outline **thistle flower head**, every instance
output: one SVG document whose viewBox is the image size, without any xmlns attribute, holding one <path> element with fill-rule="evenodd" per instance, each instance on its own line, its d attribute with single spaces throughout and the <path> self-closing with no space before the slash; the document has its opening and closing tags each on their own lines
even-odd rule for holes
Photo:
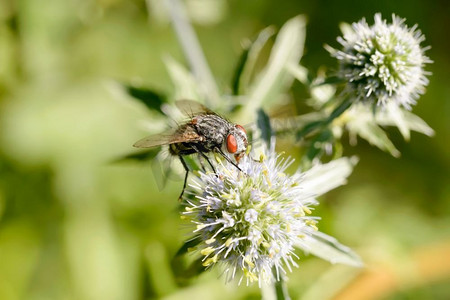
<svg viewBox="0 0 450 300">
<path fill-rule="evenodd" d="M 190 185 L 185 197 L 186 209 L 183 213 L 195 226 L 194 232 L 201 242 L 197 245 L 196 250 L 203 258 L 203 265 L 209 268 L 217 264 L 222 264 L 228 281 L 238 276 L 240 282 L 244 279 L 248 284 L 254 281 L 271 282 L 278 279 L 294 266 L 298 257 L 294 252 L 294 247 L 307 248 L 309 239 L 317 230 L 318 217 L 312 216 L 313 206 L 317 204 L 315 196 L 343 183 L 350 172 L 351 166 L 330 179 L 323 171 L 320 175 L 326 182 L 320 182 L 321 188 L 314 194 L 314 186 L 318 184 L 317 177 L 308 171 L 303 173 L 299 172 L 289 175 L 285 173 L 294 160 L 283 158 L 271 151 L 258 162 L 246 156 L 240 162 L 241 173 L 235 166 L 228 163 L 220 163 L 217 167 L 216 174 L 200 172 Z"/>
<path fill-rule="evenodd" d="M 380 105 L 391 103 L 411 109 L 411 105 L 415 104 L 419 96 L 424 93 L 425 87 L 428 83 L 427 74 L 423 68 L 425 64 L 431 62 L 429 58 L 423 54 L 427 48 L 421 48 L 420 43 L 426 40 L 416 25 L 409 29 L 404 23 L 405 20 L 393 15 L 391 25 L 381 18 L 381 14 L 375 14 L 375 25 L 369 26 L 364 19 L 352 25 L 352 30 L 345 30 L 343 37 L 339 37 L 338 41 L 344 48 L 340 51 L 330 49 L 332 55 L 340 61 L 340 75 L 348 81 L 347 90 L 359 100 Z"/>
</svg>

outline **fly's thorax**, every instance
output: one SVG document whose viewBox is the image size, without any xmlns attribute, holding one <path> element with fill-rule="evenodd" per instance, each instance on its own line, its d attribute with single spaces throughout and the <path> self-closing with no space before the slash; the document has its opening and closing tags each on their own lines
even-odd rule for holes
<svg viewBox="0 0 450 300">
<path fill-rule="evenodd" d="M 195 126 L 198 134 L 205 138 L 204 142 L 208 147 L 212 148 L 221 146 L 225 140 L 228 133 L 233 126 L 233 124 L 221 117 L 217 115 L 213 114 L 204 114 L 206 115 L 197 116 L 195 119 Z"/>
</svg>

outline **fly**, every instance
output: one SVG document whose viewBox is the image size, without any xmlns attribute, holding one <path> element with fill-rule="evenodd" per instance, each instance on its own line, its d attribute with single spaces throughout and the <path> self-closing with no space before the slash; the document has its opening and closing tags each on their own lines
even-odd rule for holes
<svg viewBox="0 0 450 300">
<path fill-rule="evenodd" d="M 183 156 L 196 153 L 205 159 L 216 174 L 215 168 L 206 154 L 211 152 L 215 152 L 220 154 L 240 171 L 242 171 L 239 167 L 225 152 L 233 155 L 237 164 L 243 156 L 248 146 L 248 142 L 245 129 L 240 125 L 232 123 L 205 107 L 195 101 L 185 100 L 176 101 L 177 106 L 181 111 L 190 112 L 190 120 L 180 125 L 174 132 L 155 135 L 147 137 L 136 142 L 133 146 L 139 148 L 150 148 L 165 145 L 169 145 L 169 153 L 174 156 L 178 156 L 186 172 L 182 191 L 179 197 L 180 201 L 186 187 L 189 170 Z"/>
</svg>

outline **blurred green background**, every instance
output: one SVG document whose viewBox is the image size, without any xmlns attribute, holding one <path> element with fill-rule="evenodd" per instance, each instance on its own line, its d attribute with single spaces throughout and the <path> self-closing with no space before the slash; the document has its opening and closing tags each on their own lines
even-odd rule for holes
<svg viewBox="0 0 450 300">
<path fill-rule="evenodd" d="M 176 278 L 177 265 L 171 265 L 171 258 L 187 236 L 177 214 L 177 197 L 183 181 L 172 181 L 162 190 L 158 189 L 150 164 L 112 163 L 115 159 L 132 151 L 131 144 L 147 134 L 142 122 L 155 116 L 116 88 L 118 82 L 134 82 L 170 93 L 173 89 L 162 58 L 168 54 L 183 62 L 183 55 L 160 1 L 116 0 L 0 0 L 0 299 L 183 299 L 190 297 L 217 299 L 260 299 L 258 288 L 225 284 L 217 271 L 209 272 L 188 282 L 179 282 Z M 306 46 L 302 64 L 315 72 L 322 66 L 335 67 L 336 63 L 323 48 L 324 42 L 336 47 L 340 21 L 355 22 L 365 16 L 371 24 L 375 13 L 380 11 L 387 20 L 393 12 L 406 19 L 409 26 L 418 23 L 432 48 L 427 53 L 435 62 L 426 68 L 433 73 L 428 90 L 413 110 L 437 131 L 434 139 L 414 133 L 410 143 L 405 143 L 396 129 L 388 132 L 403 155 L 398 160 L 361 141 L 354 148 L 347 147 L 345 155 L 358 154 L 360 161 L 347 185 L 332 192 L 322 199 L 318 212 L 324 219 L 319 223 L 321 230 L 336 237 L 359 253 L 368 265 L 362 270 L 333 265 L 315 258 L 301 256 L 300 267 L 290 275 L 289 292 L 294 299 L 450 299 L 450 84 L 449 27 L 450 2 L 445 0 L 357 1 L 293 0 L 289 1 L 189 0 L 188 4 L 196 31 L 220 88 L 227 93 L 241 50 L 241 40 L 255 36 L 258 31 L 271 24 L 280 27 L 288 18 L 304 13 L 308 19 Z M 297 83 L 293 88 L 293 95 L 298 98 L 304 97 L 303 88 Z"/>
</svg>

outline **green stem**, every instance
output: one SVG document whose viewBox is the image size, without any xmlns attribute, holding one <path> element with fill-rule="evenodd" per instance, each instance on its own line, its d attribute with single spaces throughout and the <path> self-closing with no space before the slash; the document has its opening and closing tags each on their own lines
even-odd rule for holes
<svg viewBox="0 0 450 300">
<path fill-rule="evenodd" d="M 325 120 L 317 121 L 312 122 L 308 124 L 301 130 L 297 133 L 297 139 L 300 139 L 299 140 L 314 131 L 320 129 L 322 129 L 328 126 L 334 120 L 340 116 L 351 106 L 353 102 L 351 101 L 352 100 L 347 98 L 342 101 L 340 105 L 335 108 Z"/>
<path fill-rule="evenodd" d="M 210 102 L 219 102 L 220 97 L 217 86 L 215 82 L 195 32 L 187 17 L 186 10 L 181 0 L 165 0 L 164 2 L 169 12 L 177 36 L 187 60 L 188 60 L 192 72 L 203 89 L 208 106 L 215 106 Z"/>
<path fill-rule="evenodd" d="M 328 125 L 329 124 L 335 119 L 341 115 L 351 106 L 353 102 L 351 99 L 345 98 L 340 105 L 335 108 L 327 119 L 325 120 L 324 125 Z"/>
<path fill-rule="evenodd" d="M 280 277 L 280 281 L 275 282 L 275 287 L 276 299 L 279 300 L 289 300 L 291 299 L 288 293 L 286 282 L 281 278 Z"/>
</svg>

